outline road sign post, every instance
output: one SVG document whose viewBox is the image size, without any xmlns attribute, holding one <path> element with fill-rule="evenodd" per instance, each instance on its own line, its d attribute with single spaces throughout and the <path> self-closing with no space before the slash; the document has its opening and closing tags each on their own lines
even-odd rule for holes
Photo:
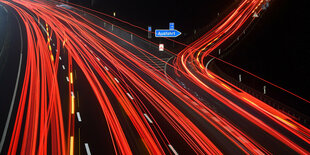
<svg viewBox="0 0 310 155">
<path fill-rule="evenodd" d="M 159 51 L 164 51 L 164 44 L 159 44 Z"/>
<path fill-rule="evenodd" d="M 169 24 L 169 30 L 174 30 L 174 24 L 175 23 L 171 22 Z"/>
<path fill-rule="evenodd" d="M 170 37 L 172 38 L 177 37 L 183 33 L 179 32 L 181 31 L 175 30 L 175 24 L 172 22 L 170 22 L 169 25 L 169 29 L 156 29 L 155 32 L 155 37 Z"/>
<path fill-rule="evenodd" d="M 251 17 L 255 18 L 258 18 L 259 16 L 257 12 L 254 12 L 253 16 Z"/>
<path fill-rule="evenodd" d="M 182 35 L 180 34 L 182 33 L 177 30 L 170 30 L 162 29 L 159 29 L 155 30 L 155 36 L 158 37 L 178 37 L 180 35 Z"/>
<path fill-rule="evenodd" d="M 152 27 L 150 26 L 148 26 L 148 39 L 151 39 L 152 37 Z"/>
</svg>

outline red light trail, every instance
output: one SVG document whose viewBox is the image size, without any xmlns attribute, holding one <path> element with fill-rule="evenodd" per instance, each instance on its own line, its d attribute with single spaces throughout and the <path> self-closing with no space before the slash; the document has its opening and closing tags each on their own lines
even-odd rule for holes
<svg viewBox="0 0 310 155">
<path fill-rule="evenodd" d="M 126 129 L 122 127 L 122 121 L 108 92 L 111 91 L 137 133 L 147 151 L 151 154 L 176 154 L 176 149 L 172 146 L 173 140 L 168 138 L 169 134 L 151 111 L 156 111 L 196 154 L 223 154 L 220 143 L 212 141 L 217 139 L 207 134 L 203 127 L 182 107 L 186 107 L 203 122 L 207 124 L 227 141 L 246 154 L 272 154 L 272 153 L 240 127 L 208 106 L 181 85 L 171 76 L 161 72 L 137 55 L 142 54 L 155 64 L 155 60 L 162 62 L 172 68 L 179 77 L 184 77 L 202 90 L 274 138 L 299 154 L 309 154 L 308 150 L 299 144 L 310 146 L 310 130 L 291 118 L 229 83 L 217 75 L 206 69 L 204 60 L 215 49 L 228 39 L 232 37 L 245 25 L 251 23 L 253 12 L 259 13 L 261 4 L 265 2 L 261 0 L 243 0 L 238 7 L 230 13 L 210 31 L 176 55 L 173 65 L 164 61 L 151 52 L 119 36 L 89 20 L 79 13 L 78 9 L 59 6 L 57 2 L 33 0 L 14 0 L 12 1 L 0 1 L 16 11 L 24 23 L 27 36 L 27 59 L 21 95 L 8 150 L 8 154 L 57 154 L 75 154 L 75 123 L 76 104 L 75 85 L 73 68 L 77 67 L 81 70 L 95 95 L 107 124 L 110 136 L 116 154 L 133 154 L 133 149 Z M 60 57 L 63 53 L 67 61 L 68 103 L 62 103 L 60 91 L 59 71 Z M 258 117 L 212 88 L 210 83 L 230 94 L 268 119 L 268 121 L 262 120 Z M 292 140 L 282 132 L 270 125 L 270 121 L 285 129 L 285 133 L 296 136 L 299 140 Z M 64 115 L 63 105 L 70 108 Z M 99 21 L 109 23 L 101 18 L 94 16 Z M 56 47 L 50 45 L 52 41 L 56 43 Z M 120 27 L 116 27 L 126 32 L 130 32 Z M 64 124 L 64 119 L 68 120 L 68 124 Z M 108 90 L 104 87 L 103 83 L 107 86 Z M 146 40 L 135 34 L 140 39 Z"/>
</svg>

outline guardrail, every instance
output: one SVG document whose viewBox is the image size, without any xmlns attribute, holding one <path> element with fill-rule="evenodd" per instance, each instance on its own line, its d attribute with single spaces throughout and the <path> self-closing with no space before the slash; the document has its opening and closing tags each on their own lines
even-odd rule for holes
<svg viewBox="0 0 310 155">
<path fill-rule="evenodd" d="M 297 97 L 284 89 L 264 81 L 250 74 L 232 66 L 224 62 L 217 59 L 213 59 L 210 63 L 208 69 L 230 83 L 234 85 L 253 96 L 285 114 L 309 128 L 310 126 L 310 118 L 309 114 L 310 104 L 302 98 Z"/>
<path fill-rule="evenodd" d="M 242 32 L 238 32 L 228 43 L 225 43 L 219 47 L 208 56 L 204 62 L 207 62 L 212 59 L 209 65 L 209 69 L 216 74 L 227 81 L 248 93 L 271 106 L 294 119 L 309 128 L 310 126 L 310 115 L 309 111 L 310 107 L 310 102 L 307 100 L 270 82 L 265 80 L 222 60 L 230 53 L 234 51 L 232 50 L 239 44 L 240 40 L 246 38 L 247 34 L 253 30 L 255 26 L 260 20 L 263 15 L 264 15 L 265 11 L 263 11 L 258 18 L 251 23 L 244 27 Z M 226 47 L 222 49 L 221 47 Z"/>
</svg>

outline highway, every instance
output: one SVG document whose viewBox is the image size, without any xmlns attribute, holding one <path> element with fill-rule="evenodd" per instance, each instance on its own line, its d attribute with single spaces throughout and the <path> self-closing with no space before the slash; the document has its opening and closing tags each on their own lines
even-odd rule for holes
<svg viewBox="0 0 310 155">
<path fill-rule="evenodd" d="M 267 1 L 249 0 L 241 0 L 239 5 L 207 33 L 176 54 L 168 50 L 159 53 L 157 44 L 122 27 L 116 25 L 105 19 L 84 11 L 79 7 L 54 1 L 36 0 L 16 0 L 8 1 L 0 0 L 0 45 L 2 49 L 0 55 L 0 81 L 1 86 L 0 109 L 1 132 L 0 154 L 122 154 L 310 154 L 310 130 L 289 116 L 277 110 L 226 81 L 208 69 L 209 58 L 217 59 L 210 54 L 228 40 L 234 37 L 255 19 L 253 15 L 262 12 L 261 6 Z M 129 27 L 140 28 L 120 20 Z"/>
</svg>

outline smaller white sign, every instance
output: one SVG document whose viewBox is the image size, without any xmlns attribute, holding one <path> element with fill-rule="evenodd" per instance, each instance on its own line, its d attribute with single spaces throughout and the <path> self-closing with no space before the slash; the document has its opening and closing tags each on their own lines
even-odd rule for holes
<svg viewBox="0 0 310 155">
<path fill-rule="evenodd" d="M 159 44 L 159 51 L 164 51 L 164 44 Z"/>
</svg>

